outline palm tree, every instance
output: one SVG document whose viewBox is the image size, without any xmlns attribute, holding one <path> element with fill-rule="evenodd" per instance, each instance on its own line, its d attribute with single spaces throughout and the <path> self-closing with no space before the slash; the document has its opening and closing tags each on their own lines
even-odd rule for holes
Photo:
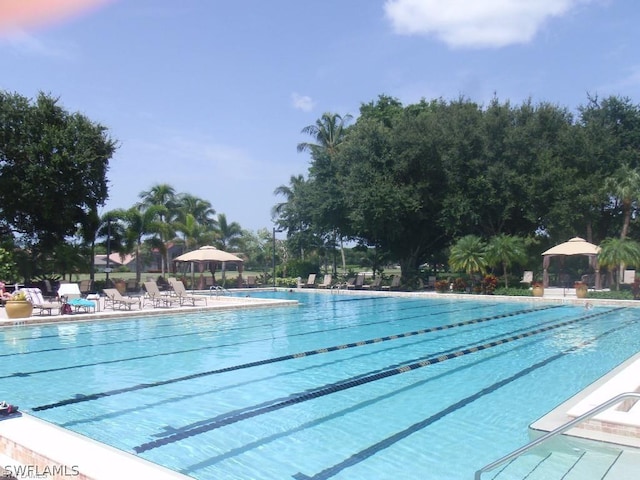
<svg viewBox="0 0 640 480">
<path fill-rule="evenodd" d="M 217 223 L 214 217 L 216 212 L 209 201 L 187 193 L 177 196 L 177 214 L 178 218 L 181 222 L 185 222 L 187 214 L 191 214 L 196 222 L 203 227 L 206 228 L 212 229 L 216 227 Z"/>
<path fill-rule="evenodd" d="M 301 219 L 300 203 L 306 181 L 303 175 L 291 176 L 290 178 L 289 185 L 281 185 L 274 190 L 274 195 L 284 197 L 284 201 L 279 203 L 272 207 L 271 212 L 272 218 L 277 225 L 279 229 L 286 229 L 289 241 L 296 242 L 300 252 L 300 257 L 303 261 L 305 255 L 304 228 L 304 224 Z"/>
<path fill-rule="evenodd" d="M 309 151 L 315 156 L 321 151 L 326 151 L 330 156 L 334 153 L 336 147 L 344 138 L 346 123 L 353 118 L 350 114 L 343 116 L 326 112 L 317 120 L 315 124 L 304 127 L 301 132 L 309 135 L 315 139 L 316 143 L 303 142 L 298 144 L 297 148 L 298 152 Z"/>
<path fill-rule="evenodd" d="M 141 192 L 138 197 L 141 199 L 140 208 L 143 210 L 156 206 L 161 206 L 165 209 L 159 214 L 159 224 L 157 229 L 160 239 L 159 246 L 161 250 L 161 269 L 163 277 L 169 266 L 169 261 L 167 245 L 168 240 L 175 235 L 174 229 L 171 223 L 171 217 L 175 215 L 176 202 L 175 188 L 168 184 L 155 184 L 150 190 Z"/>
<path fill-rule="evenodd" d="M 237 246 L 242 236 L 242 227 L 236 222 L 227 223 L 226 214 L 219 214 L 217 222 L 218 224 L 217 234 L 218 232 L 217 245 L 223 250 L 227 250 L 228 248 Z"/>
<path fill-rule="evenodd" d="M 210 243 L 214 236 L 214 232 L 199 223 L 191 213 L 187 213 L 184 223 L 178 222 L 176 224 L 176 229 L 181 232 L 183 235 L 184 246 L 186 250 L 193 250 L 202 246 L 206 243 Z"/>
<path fill-rule="evenodd" d="M 455 271 L 464 271 L 470 275 L 476 272 L 483 273 L 486 269 L 487 265 L 486 254 L 486 246 L 482 239 L 474 235 L 468 235 L 458 240 L 456 244 L 451 247 L 449 262 L 450 267 Z"/>
<path fill-rule="evenodd" d="M 151 206 L 144 210 L 138 205 L 126 210 L 116 210 L 112 212 L 114 217 L 121 219 L 125 226 L 125 241 L 128 251 L 135 253 L 136 263 L 136 282 L 139 283 L 141 276 L 141 248 L 145 236 L 152 234 L 158 233 L 162 226 L 161 218 L 166 218 L 167 212 L 166 207 L 159 205 Z"/>
<path fill-rule="evenodd" d="M 617 170 L 613 176 L 605 179 L 605 187 L 608 193 L 619 201 L 622 208 L 623 216 L 623 224 L 620 236 L 621 240 L 627 237 L 633 209 L 633 203 L 640 197 L 640 172 L 626 163 Z M 622 276 L 626 264 L 622 261 L 619 265 L 619 275 Z"/>
<path fill-rule="evenodd" d="M 217 222 L 213 216 L 216 212 L 212 207 L 210 202 L 190 194 L 180 194 L 177 199 L 177 206 L 176 210 L 177 214 L 175 225 L 176 229 L 182 233 L 186 249 L 195 248 L 204 244 L 202 242 L 211 243 L 216 234 Z"/>
<path fill-rule="evenodd" d="M 524 263 L 526 260 L 526 252 L 524 240 L 520 237 L 517 237 L 504 234 L 500 234 L 491 238 L 487 246 L 486 253 L 487 262 L 491 265 L 501 265 L 503 270 L 504 286 L 508 288 L 508 268 L 515 263 Z"/>
<path fill-rule="evenodd" d="M 299 143 L 297 147 L 298 152 L 310 151 L 313 158 L 318 165 L 324 160 L 328 160 L 328 164 L 331 165 L 333 155 L 335 154 L 337 146 L 344 140 L 346 133 L 346 125 L 353 117 L 349 114 L 342 116 L 338 114 L 326 112 L 315 123 L 302 129 L 301 133 L 307 134 L 314 138 L 315 143 L 303 142 Z M 327 210 L 328 215 L 325 221 L 332 230 L 333 244 L 340 244 L 340 248 L 343 271 L 346 271 L 346 259 L 344 250 L 343 237 L 339 231 L 340 227 L 340 219 L 343 212 L 330 207 Z M 335 185 L 335 173 L 331 172 L 325 181 L 331 182 L 326 185 Z M 334 263 L 334 274 L 335 273 L 335 261 Z"/>
<path fill-rule="evenodd" d="M 618 291 L 619 285 L 620 276 L 618 272 L 621 265 L 632 265 L 636 266 L 640 265 L 640 245 L 637 241 L 626 238 L 607 238 L 600 243 L 601 251 L 598 257 L 598 262 L 601 267 L 607 267 L 613 277 L 615 288 Z"/>
<path fill-rule="evenodd" d="M 623 164 L 612 177 L 607 178 L 605 182 L 605 188 L 609 194 L 619 200 L 623 213 L 623 224 L 620 237 L 622 239 L 626 238 L 628 233 L 632 212 L 633 203 L 640 197 L 640 172 L 628 164 Z"/>
<path fill-rule="evenodd" d="M 96 209 L 92 209 L 87 214 L 81 225 L 79 232 L 84 241 L 88 245 L 90 256 L 90 263 L 89 268 L 90 280 L 95 280 L 95 253 L 96 239 L 101 222 L 100 217 Z"/>
</svg>

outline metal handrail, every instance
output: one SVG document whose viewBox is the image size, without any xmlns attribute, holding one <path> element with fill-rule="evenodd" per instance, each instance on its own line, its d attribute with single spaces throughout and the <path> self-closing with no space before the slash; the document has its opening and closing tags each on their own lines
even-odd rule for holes
<svg viewBox="0 0 640 480">
<path fill-rule="evenodd" d="M 630 398 L 635 398 L 640 400 L 640 393 L 627 392 L 614 397 L 602 404 L 577 417 L 565 424 L 557 428 L 534 440 L 520 448 L 487 465 L 475 472 L 474 480 L 481 480 L 481 475 L 525 453 L 549 439 L 565 432 L 578 424 L 591 418 L 599 413 L 624 400 Z"/>
<path fill-rule="evenodd" d="M 218 285 L 219 286 L 212 286 L 209 288 L 210 294 L 211 297 L 213 295 L 212 294 L 215 290 L 216 296 L 225 295 L 231 295 L 231 292 L 223 287 Z"/>
</svg>

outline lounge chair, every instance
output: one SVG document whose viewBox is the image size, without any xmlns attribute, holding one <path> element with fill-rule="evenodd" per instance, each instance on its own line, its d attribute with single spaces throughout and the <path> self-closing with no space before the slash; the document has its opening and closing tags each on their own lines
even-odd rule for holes
<svg viewBox="0 0 640 480">
<path fill-rule="evenodd" d="M 356 279 L 355 277 L 350 277 L 345 283 L 340 285 L 340 287 L 343 287 L 347 289 L 347 290 L 353 288 L 354 288 L 354 284 Z"/>
<path fill-rule="evenodd" d="M 247 276 L 246 281 L 246 287 L 251 288 L 253 288 L 257 286 L 256 276 Z"/>
<path fill-rule="evenodd" d="M 173 278 L 169 278 L 169 284 L 171 285 L 173 292 L 178 299 L 180 306 L 182 306 L 186 303 L 190 303 L 194 307 L 197 301 L 204 301 L 206 306 L 207 302 L 207 298 L 203 296 L 193 295 L 188 293 L 182 281 Z"/>
<path fill-rule="evenodd" d="M 364 284 L 364 280 L 365 276 L 361 274 L 357 274 L 355 278 L 355 280 L 351 285 L 347 284 L 347 289 L 362 289 Z"/>
<path fill-rule="evenodd" d="M 392 278 L 391 284 L 389 285 L 382 286 L 382 290 L 393 290 L 399 288 L 400 286 L 401 277 L 398 275 L 394 275 Z"/>
<path fill-rule="evenodd" d="M 56 301 L 58 300 L 56 291 L 53 287 L 50 280 L 46 279 L 45 278 L 42 282 L 43 289 L 41 290 L 43 298 L 47 301 Z"/>
<path fill-rule="evenodd" d="M 418 279 L 419 286 L 419 290 L 433 290 L 435 289 L 436 277 L 434 276 L 429 276 L 427 282 L 426 282 L 421 278 Z"/>
<path fill-rule="evenodd" d="M 93 288 L 93 281 L 89 279 L 85 279 L 87 280 L 81 280 L 79 283 L 79 289 L 82 295 L 86 295 L 90 293 L 95 293 Z"/>
<path fill-rule="evenodd" d="M 371 284 L 363 284 L 362 287 L 364 289 L 375 290 L 379 290 L 381 287 L 381 277 L 378 276 Z"/>
<path fill-rule="evenodd" d="M 87 299 L 84 299 L 79 285 L 75 283 L 61 283 L 58 289 L 58 296 L 62 303 L 67 303 L 77 312 L 82 311 L 86 313 L 95 312 L 96 310 L 96 303 Z"/>
<path fill-rule="evenodd" d="M 328 274 L 324 276 L 323 281 L 322 283 L 317 285 L 317 288 L 331 288 L 332 280 L 332 275 L 330 274 Z"/>
<path fill-rule="evenodd" d="M 133 305 L 137 305 L 139 309 L 141 306 L 141 301 L 139 298 L 127 297 L 122 296 L 118 290 L 114 288 L 110 289 L 102 289 L 106 296 L 105 299 L 105 308 L 120 309 L 126 309 L 131 310 Z"/>
<path fill-rule="evenodd" d="M 56 310 L 56 315 L 60 313 L 61 306 L 60 302 L 46 301 L 43 297 L 41 290 L 38 288 L 22 288 L 21 291 L 23 291 L 28 300 L 31 302 L 35 310 L 39 310 L 38 314 L 41 315 L 46 311 L 49 315 L 53 315 L 53 311 Z"/>
<path fill-rule="evenodd" d="M 147 300 L 150 301 L 154 308 L 162 306 L 166 307 L 170 307 L 177 301 L 179 301 L 177 297 L 171 297 L 170 292 L 164 291 L 160 291 L 159 287 L 155 281 L 147 281 L 143 283 L 146 294 L 143 298 L 143 305 Z"/>
<path fill-rule="evenodd" d="M 522 281 L 521 279 L 520 283 L 528 284 L 530 285 L 533 281 L 533 271 L 524 271 Z"/>
<path fill-rule="evenodd" d="M 306 284 L 303 284 L 302 287 L 305 288 L 314 288 L 315 286 L 315 284 L 316 274 L 314 273 L 310 274 L 309 275 Z"/>
</svg>

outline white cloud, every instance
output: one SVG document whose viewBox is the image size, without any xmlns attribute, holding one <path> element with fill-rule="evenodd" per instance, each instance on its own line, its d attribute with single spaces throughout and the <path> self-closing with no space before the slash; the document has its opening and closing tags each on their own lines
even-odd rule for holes
<svg viewBox="0 0 640 480">
<path fill-rule="evenodd" d="M 68 45 L 64 47 L 45 42 L 33 35 L 29 34 L 22 30 L 14 29 L 3 38 L 0 38 L 0 45 L 5 44 L 9 46 L 14 52 L 22 55 L 37 56 L 51 58 L 72 59 L 78 56 L 75 48 Z"/>
<path fill-rule="evenodd" d="M 294 92 L 291 96 L 293 107 L 300 110 L 307 112 L 311 111 L 314 108 L 315 104 L 311 97 L 299 94 Z"/>
<path fill-rule="evenodd" d="M 432 35 L 452 47 L 501 47 L 512 44 L 529 42 L 535 35 L 545 21 L 552 17 L 561 16 L 577 5 L 592 0 L 386 0 L 384 8 L 387 16 L 391 22 L 396 33 L 407 35 Z"/>
</svg>

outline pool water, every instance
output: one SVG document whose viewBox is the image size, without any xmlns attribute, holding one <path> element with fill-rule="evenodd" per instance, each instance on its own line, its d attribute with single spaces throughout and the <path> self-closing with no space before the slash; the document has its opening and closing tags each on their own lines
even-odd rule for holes
<svg viewBox="0 0 640 480">
<path fill-rule="evenodd" d="M 427 299 L 286 292 L 265 295 L 300 300 L 300 307 L 196 313 L 88 323 L 39 325 L 0 329 L 0 395 L 33 415 L 199 479 L 427 479 L 444 480 L 473 478 L 474 471 L 528 441 L 527 426 L 640 350 L 639 309 L 611 307 L 584 307 L 523 302 L 459 301 L 441 295 Z"/>
</svg>

